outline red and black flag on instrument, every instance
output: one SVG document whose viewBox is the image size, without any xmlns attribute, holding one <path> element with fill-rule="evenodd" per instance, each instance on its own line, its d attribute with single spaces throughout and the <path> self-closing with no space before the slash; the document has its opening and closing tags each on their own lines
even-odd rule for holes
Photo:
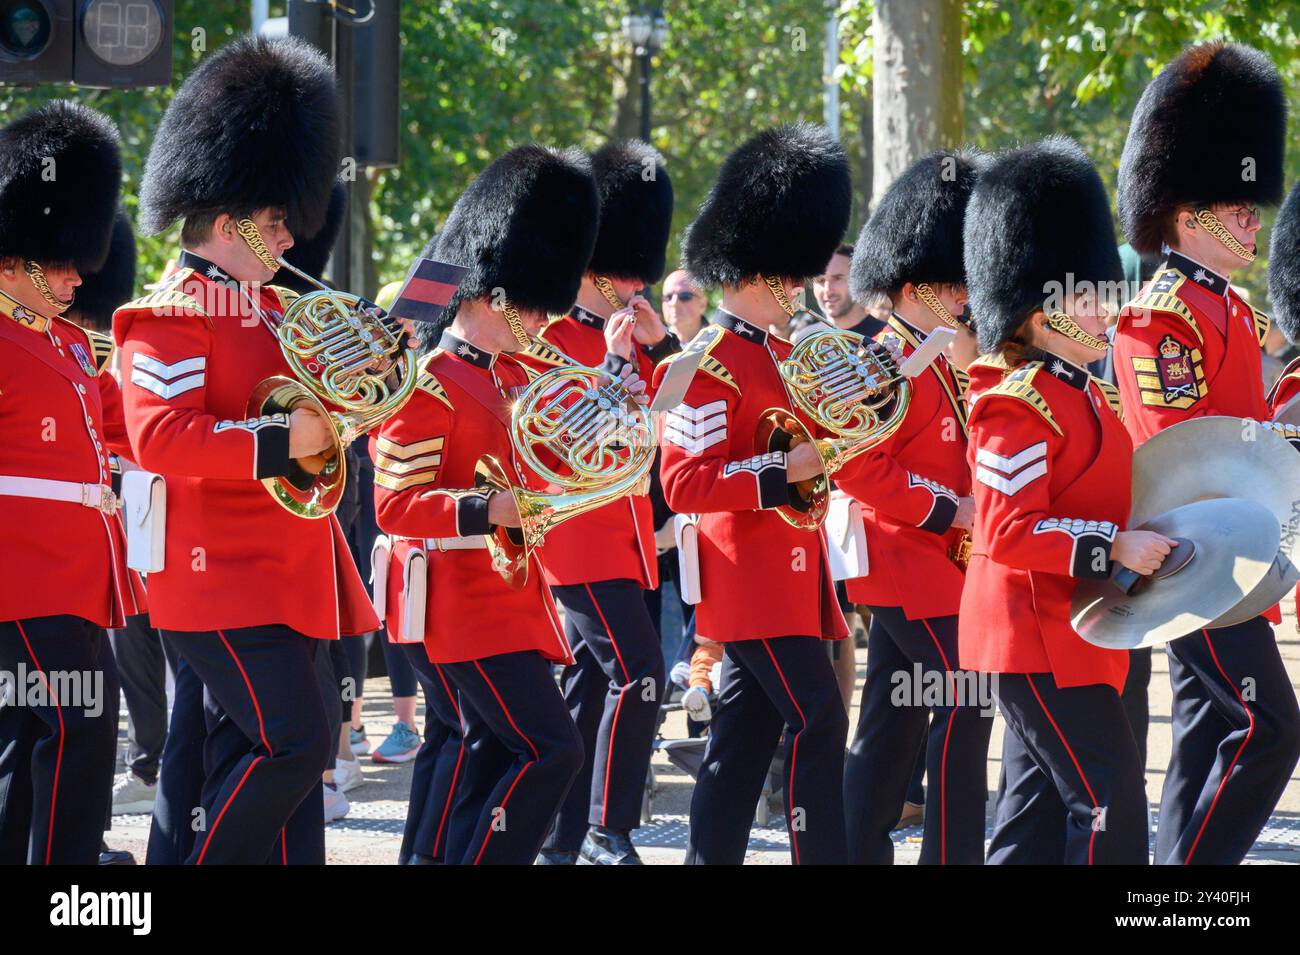
<svg viewBox="0 0 1300 955">
<path fill-rule="evenodd" d="M 421 258 L 416 262 L 389 311 L 390 317 L 431 324 L 439 322 L 468 269 L 429 258 Z"/>
</svg>

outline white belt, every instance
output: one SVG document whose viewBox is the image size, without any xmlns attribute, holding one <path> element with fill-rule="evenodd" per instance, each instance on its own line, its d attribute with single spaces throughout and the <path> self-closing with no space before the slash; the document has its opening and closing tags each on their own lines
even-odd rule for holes
<svg viewBox="0 0 1300 955">
<path fill-rule="evenodd" d="M 464 537 L 429 538 L 424 540 L 427 548 L 434 549 L 441 551 L 457 550 L 486 549 L 488 545 L 485 536 L 468 536 Z"/>
<path fill-rule="evenodd" d="M 101 484 L 90 484 L 28 477 L 0 476 L 0 496 L 22 497 L 75 503 L 111 515 L 117 510 L 119 503 L 110 486 Z"/>
</svg>

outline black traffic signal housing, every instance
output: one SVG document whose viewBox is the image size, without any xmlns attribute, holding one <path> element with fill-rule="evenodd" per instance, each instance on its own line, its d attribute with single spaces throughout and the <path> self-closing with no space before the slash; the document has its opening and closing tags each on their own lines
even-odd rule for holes
<svg viewBox="0 0 1300 955">
<path fill-rule="evenodd" d="M 173 0 L 0 0 L 0 84 L 74 83 L 88 87 L 119 88 L 168 85 L 171 81 Z"/>
</svg>

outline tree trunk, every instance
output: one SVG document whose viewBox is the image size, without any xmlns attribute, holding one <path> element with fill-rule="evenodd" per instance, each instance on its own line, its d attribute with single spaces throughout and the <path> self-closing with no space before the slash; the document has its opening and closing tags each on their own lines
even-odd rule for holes
<svg viewBox="0 0 1300 955">
<path fill-rule="evenodd" d="M 962 5 L 960 0 L 877 0 L 874 13 L 873 134 L 873 208 L 898 175 L 916 160 L 933 149 L 957 145 L 962 139 Z"/>
</svg>

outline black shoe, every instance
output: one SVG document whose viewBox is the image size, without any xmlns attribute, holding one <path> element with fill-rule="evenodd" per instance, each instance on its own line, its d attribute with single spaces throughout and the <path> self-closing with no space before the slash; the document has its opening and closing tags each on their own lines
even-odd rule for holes
<svg viewBox="0 0 1300 955">
<path fill-rule="evenodd" d="M 412 853 L 404 864 L 407 865 L 442 865 L 441 861 L 433 857 L 418 853 Z"/>
<path fill-rule="evenodd" d="M 643 865 L 638 855 L 628 833 L 603 827 L 591 827 L 585 837 L 579 854 L 578 863 L 586 865 Z"/>
<path fill-rule="evenodd" d="M 578 858 L 578 852 L 570 850 L 542 849 L 535 864 L 540 865 L 575 865 Z"/>
<path fill-rule="evenodd" d="M 136 860 L 131 852 L 124 850 L 110 850 L 105 842 L 101 842 L 101 848 L 98 861 L 98 865 L 136 865 Z"/>
</svg>

